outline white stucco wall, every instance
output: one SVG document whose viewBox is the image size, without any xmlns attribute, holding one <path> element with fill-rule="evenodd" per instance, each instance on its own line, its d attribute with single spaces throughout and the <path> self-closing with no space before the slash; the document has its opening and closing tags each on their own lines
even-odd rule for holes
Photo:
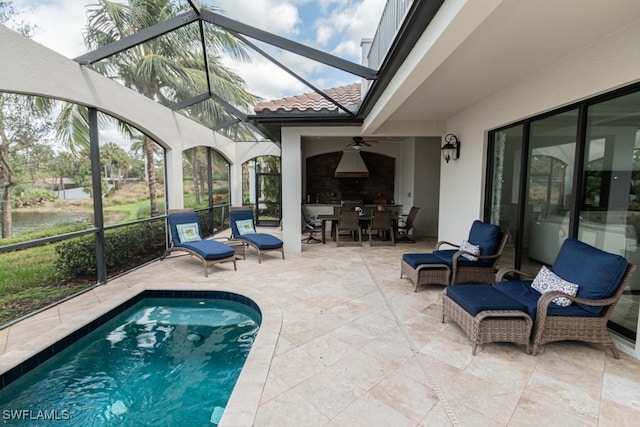
<svg viewBox="0 0 640 427">
<path fill-rule="evenodd" d="M 640 81 L 640 57 L 637 53 L 640 39 L 640 22 L 636 22 L 539 72 L 463 111 L 447 121 L 447 131 L 456 134 L 462 142 L 460 160 L 442 166 L 441 177 L 439 237 L 458 241 L 466 237 L 465 227 L 460 224 L 469 224 L 482 215 L 487 139 L 487 132 L 493 129 L 636 82 Z"/>
<path fill-rule="evenodd" d="M 439 214 L 439 196 L 441 184 L 440 179 L 441 167 L 446 167 L 446 165 L 441 163 L 440 142 L 440 138 L 434 137 L 424 137 L 420 138 L 416 138 L 414 185 L 412 193 L 413 199 L 413 205 L 420 207 L 414 223 L 417 236 L 436 237 L 438 232 Z M 409 212 L 410 206 L 405 206 L 405 213 Z M 446 216 L 441 219 L 447 221 Z"/>
</svg>

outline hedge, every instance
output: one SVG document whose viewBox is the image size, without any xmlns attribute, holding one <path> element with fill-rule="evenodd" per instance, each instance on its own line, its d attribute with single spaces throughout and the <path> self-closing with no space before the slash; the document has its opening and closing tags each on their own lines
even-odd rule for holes
<svg viewBox="0 0 640 427">
<path fill-rule="evenodd" d="M 110 277 L 131 269 L 161 256 L 165 250 L 166 244 L 166 235 L 164 218 L 152 221 L 130 225 L 111 230 L 105 231 L 105 252 L 107 276 Z M 97 264 L 95 250 L 95 235 L 87 235 L 61 243 L 56 248 L 57 258 L 55 262 L 56 278 L 63 280 L 96 277 L 97 271 Z"/>
</svg>

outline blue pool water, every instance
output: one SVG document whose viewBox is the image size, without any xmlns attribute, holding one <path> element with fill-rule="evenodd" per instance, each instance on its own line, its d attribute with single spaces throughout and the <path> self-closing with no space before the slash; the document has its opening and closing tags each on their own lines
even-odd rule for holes
<svg viewBox="0 0 640 427">
<path fill-rule="evenodd" d="M 261 318 L 257 311 L 242 303 L 218 299 L 170 299 L 145 298 L 51 358 L 0 390 L 0 422 L 11 425 L 70 425 L 87 426 L 120 425 L 135 426 L 216 425 L 222 414 L 258 331 Z"/>
</svg>

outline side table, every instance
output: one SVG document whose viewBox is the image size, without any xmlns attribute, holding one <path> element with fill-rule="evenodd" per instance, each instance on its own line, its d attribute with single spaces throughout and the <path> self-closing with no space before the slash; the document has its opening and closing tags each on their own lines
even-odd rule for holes
<svg viewBox="0 0 640 427">
<path fill-rule="evenodd" d="M 236 240 L 222 238 L 212 239 L 218 241 L 219 241 L 229 246 L 234 249 L 234 252 L 236 259 L 246 259 L 245 248 L 246 250 L 246 244 L 240 241 Z"/>
</svg>

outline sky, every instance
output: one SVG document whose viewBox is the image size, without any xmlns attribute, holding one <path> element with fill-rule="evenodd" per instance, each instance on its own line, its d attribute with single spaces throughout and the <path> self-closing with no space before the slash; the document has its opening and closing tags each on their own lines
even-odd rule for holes
<svg viewBox="0 0 640 427">
<path fill-rule="evenodd" d="M 387 0 L 199 0 L 202 6 L 215 6 L 227 17 L 293 40 L 357 63 L 361 62 L 361 50 L 360 43 L 363 38 L 372 38 Z M 87 52 L 81 35 L 86 22 L 85 4 L 95 3 L 95 0 L 13 0 L 14 9 L 19 13 L 18 19 L 36 26 L 34 40 L 70 58 L 74 58 Z M 313 91 L 259 55 L 252 55 L 252 65 L 230 62 L 226 64 L 244 78 L 250 91 L 266 99 L 275 99 Z M 270 53 L 319 89 L 327 89 L 359 81 L 359 77 L 345 73 L 292 54 L 268 47 Z"/>
</svg>

